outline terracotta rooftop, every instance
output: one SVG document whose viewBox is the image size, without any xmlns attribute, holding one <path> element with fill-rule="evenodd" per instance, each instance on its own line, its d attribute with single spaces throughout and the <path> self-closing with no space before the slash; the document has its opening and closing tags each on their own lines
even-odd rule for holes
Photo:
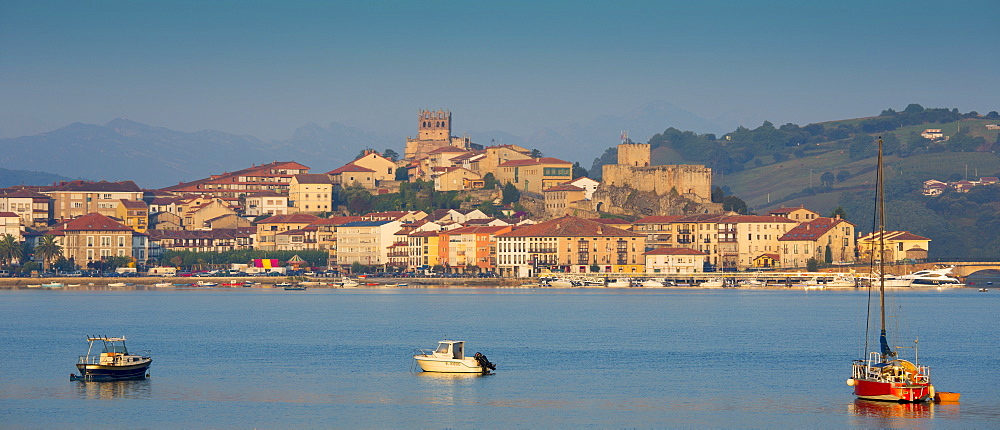
<svg viewBox="0 0 1000 430">
<path fill-rule="evenodd" d="M 528 226 L 498 235 L 500 237 L 644 237 L 644 235 L 585 219 L 571 216 L 566 216 Z"/>
<path fill-rule="evenodd" d="M 47 190 L 47 192 L 141 192 L 141 189 L 132 181 L 110 182 L 107 181 L 93 182 L 77 180 L 64 183 Z"/>
<path fill-rule="evenodd" d="M 331 180 L 327 174 L 298 174 L 294 176 L 298 183 L 303 184 L 332 184 Z"/>
<path fill-rule="evenodd" d="M 801 224 L 788 231 L 777 240 L 782 241 L 794 241 L 817 240 L 832 229 L 843 223 L 849 223 L 845 220 L 837 218 L 829 218 L 821 217 Z"/>
<path fill-rule="evenodd" d="M 665 216 L 649 216 L 641 218 L 634 222 L 634 224 L 640 224 L 663 223 L 670 223 L 675 221 L 683 217 L 679 215 L 667 215 Z"/>
<path fill-rule="evenodd" d="M 289 223 L 310 224 L 321 218 L 310 214 L 300 213 L 296 213 L 294 214 L 284 214 L 274 215 L 260 221 L 256 224 L 266 224 Z"/>
<path fill-rule="evenodd" d="M 141 201 L 128 200 L 124 199 L 120 199 L 120 203 L 127 209 L 146 209 L 148 208 L 145 202 Z"/>
<path fill-rule="evenodd" d="M 96 213 L 90 213 L 66 222 L 61 228 L 63 231 L 131 231 L 131 228 L 107 216 Z"/>
<path fill-rule="evenodd" d="M 351 172 L 367 172 L 374 173 L 375 171 L 367 168 L 350 163 L 349 163 L 341 167 L 333 170 L 327 173 L 327 175 L 338 175 L 342 173 Z"/>
<path fill-rule="evenodd" d="M 534 158 L 522 160 L 512 160 L 502 163 L 497 167 L 508 167 L 523 166 L 543 164 L 564 164 L 572 166 L 572 163 L 555 158 L 549 157 L 543 157 L 539 158 Z"/>
<path fill-rule="evenodd" d="M 663 248 L 657 248 L 646 252 L 642 255 L 707 255 L 703 252 L 695 249 L 687 248 L 675 248 L 665 247 Z"/>
<path fill-rule="evenodd" d="M 547 189 L 543 190 L 543 192 L 568 191 L 585 191 L 584 189 L 574 185 L 564 183 Z"/>
</svg>

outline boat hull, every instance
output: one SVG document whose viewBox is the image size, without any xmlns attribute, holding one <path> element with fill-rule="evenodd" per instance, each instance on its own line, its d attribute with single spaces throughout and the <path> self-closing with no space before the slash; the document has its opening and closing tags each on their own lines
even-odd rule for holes
<svg viewBox="0 0 1000 430">
<path fill-rule="evenodd" d="M 142 363 L 124 366 L 118 365 L 78 364 L 76 365 L 80 373 L 79 375 L 71 375 L 71 379 L 75 380 L 98 381 L 106 381 L 129 380 L 145 379 L 152 361 L 151 359 Z"/>
<path fill-rule="evenodd" d="M 477 363 L 475 359 L 467 358 L 462 360 L 452 359 L 444 359 L 427 356 L 418 355 L 413 357 L 423 372 L 454 373 L 486 373 L 485 369 Z"/>
<path fill-rule="evenodd" d="M 855 379 L 854 382 L 854 392 L 857 397 L 861 399 L 872 400 L 898 402 L 923 402 L 932 399 L 931 384 L 918 384 L 896 383 Z"/>
</svg>

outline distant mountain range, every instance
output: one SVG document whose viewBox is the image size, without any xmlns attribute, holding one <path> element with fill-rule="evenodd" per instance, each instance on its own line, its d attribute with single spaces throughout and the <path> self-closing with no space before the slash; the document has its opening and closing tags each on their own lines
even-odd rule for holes
<svg viewBox="0 0 1000 430">
<path fill-rule="evenodd" d="M 297 161 L 310 167 L 313 172 L 326 172 L 349 162 L 362 150 L 369 147 L 381 151 L 390 147 L 402 154 L 405 136 L 386 136 L 334 122 L 325 127 L 314 123 L 308 123 L 294 130 L 289 140 L 265 141 L 252 136 L 231 134 L 213 130 L 182 132 L 119 118 L 102 125 L 76 123 L 48 132 L 35 135 L 0 139 L 0 168 L 17 169 L 52 173 L 54 177 L 36 176 L 28 181 L 45 181 L 28 185 L 41 185 L 53 182 L 53 178 L 85 178 L 95 180 L 132 180 L 143 187 L 158 188 L 272 161 Z M 505 143 L 540 150 L 547 155 L 571 161 L 579 161 L 586 167 L 607 148 L 618 143 L 621 130 L 628 130 L 633 141 L 646 141 L 653 135 L 671 127 L 703 133 L 723 131 L 725 127 L 665 102 L 653 102 L 620 116 L 606 115 L 558 129 L 543 129 L 529 136 L 518 136 L 504 131 L 470 132 L 473 142 L 484 145 Z"/>
</svg>

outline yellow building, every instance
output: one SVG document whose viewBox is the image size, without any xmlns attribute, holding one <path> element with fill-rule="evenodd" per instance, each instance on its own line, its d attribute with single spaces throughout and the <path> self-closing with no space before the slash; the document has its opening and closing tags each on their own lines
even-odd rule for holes
<svg viewBox="0 0 1000 430">
<path fill-rule="evenodd" d="M 623 230 L 594 221 L 571 216 L 565 216 L 545 222 L 519 228 L 507 233 L 497 235 L 497 266 L 501 276 L 510 277 L 534 276 L 543 271 L 574 273 L 642 273 L 645 269 L 645 234 Z"/>
<path fill-rule="evenodd" d="M 331 179 L 332 184 L 341 188 L 345 188 L 356 185 L 370 190 L 375 188 L 376 172 L 371 169 L 350 163 L 326 173 Z"/>
<path fill-rule="evenodd" d="M 256 226 L 257 235 L 255 245 L 255 249 L 266 250 L 276 250 L 277 244 L 277 234 L 293 230 L 299 230 L 303 229 L 319 219 L 313 214 L 298 214 L 279 215 L 275 215 L 259 221 Z"/>
<path fill-rule="evenodd" d="M 417 231 L 408 236 L 409 249 L 410 257 L 409 266 L 416 268 L 432 268 L 440 264 L 439 253 L 439 231 Z"/>
<path fill-rule="evenodd" d="M 768 215 L 784 217 L 799 222 L 808 222 L 820 218 L 820 214 L 811 210 L 802 207 L 794 208 L 787 208 L 784 207 L 768 211 Z"/>
<path fill-rule="evenodd" d="M 349 163 L 358 166 L 372 170 L 374 180 L 377 181 L 395 180 L 395 175 L 396 163 L 382 156 L 377 152 L 373 150 L 366 150 L 363 156 Z"/>
<path fill-rule="evenodd" d="M 481 176 L 477 173 L 462 167 L 451 167 L 444 168 L 439 171 L 432 174 L 435 188 L 436 191 L 458 191 L 480 189 L 484 187 L 484 182 Z"/>
<path fill-rule="evenodd" d="M 779 238 L 780 244 L 780 263 L 782 268 L 798 268 L 805 267 L 810 259 L 814 259 L 820 263 L 826 262 L 851 263 L 855 262 L 855 246 L 853 241 L 855 236 L 854 224 L 839 218 L 830 218 L 820 217 L 808 222 L 803 223 L 790 230 Z M 826 261 L 828 256 L 831 261 Z"/>
<path fill-rule="evenodd" d="M 884 231 L 885 259 L 887 263 L 899 262 L 903 260 L 927 260 L 930 239 L 905 231 Z M 877 232 L 858 238 L 857 243 L 860 260 L 865 261 L 870 260 L 872 250 L 879 248 L 880 236 Z"/>
<path fill-rule="evenodd" d="M 568 214 L 572 203 L 585 199 L 586 189 L 569 184 L 561 184 L 544 190 L 543 190 L 545 213 L 547 217 L 558 217 Z"/>
<path fill-rule="evenodd" d="M 298 174 L 293 177 L 289 186 L 289 204 L 295 208 L 296 212 L 305 213 L 315 213 L 330 212 L 332 207 L 333 184 L 329 176 L 325 174 Z"/>
<path fill-rule="evenodd" d="M 505 162 L 499 165 L 495 174 L 496 179 L 502 184 L 513 183 L 519 190 L 540 193 L 545 189 L 554 187 L 564 182 L 572 180 L 572 163 L 550 157 L 542 157 L 523 160 L 513 160 Z"/>
<path fill-rule="evenodd" d="M 122 199 L 116 209 L 116 217 L 121 220 L 127 226 L 140 233 L 144 233 L 147 231 L 149 222 L 149 212 L 148 207 L 145 202 L 141 201 L 126 200 Z"/>
</svg>

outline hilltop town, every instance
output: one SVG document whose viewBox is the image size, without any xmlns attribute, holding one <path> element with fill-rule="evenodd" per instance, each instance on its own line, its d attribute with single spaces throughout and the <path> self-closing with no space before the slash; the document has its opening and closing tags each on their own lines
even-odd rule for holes
<svg viewBox="0 0 1000 430">
<path fill-rule="evenodd" d="M 418 113 L 416 137 L 406 138 L 404 155 L 365 149 L 353 161 L 325 173 L 312 173 L 307 165 L 294 161 L 275 161 L 158 189 L 141 189 L 132 181 L 65 181 L 49 186 L 21 186 L 0 190 L 1 255 L 9 271 L 130 267 L 147 268 L 183 264 L 185 255 L 246 251 L 318 253 L 324 258 L 307 262 L 316 269 L 347 273 L 371 270 L 402 272 L 428 271 L 522 277 L 546 272 L 678 274 L 776 268 L 814 268 L 819 265 L 850 264 L 870 253 L 873 237 L 859 235 L 853 224 L 837 215 L 827 218 L 805 207 L 779 208 L 762 215 L 745 215 L 726 209 L 712 184 L 712 169 L 702 165 L 651 165 L 651 145 L 622 139 L 615 163 L 603 164 L 600 181 L 575 173 L 580 166 L 515 145 L 482 146 L 452 133 L 450 110 L 423 110 Z M 926 259 L 930 239 L 906 232 L 887 232 L 891 261 Z"/>
</svg>

